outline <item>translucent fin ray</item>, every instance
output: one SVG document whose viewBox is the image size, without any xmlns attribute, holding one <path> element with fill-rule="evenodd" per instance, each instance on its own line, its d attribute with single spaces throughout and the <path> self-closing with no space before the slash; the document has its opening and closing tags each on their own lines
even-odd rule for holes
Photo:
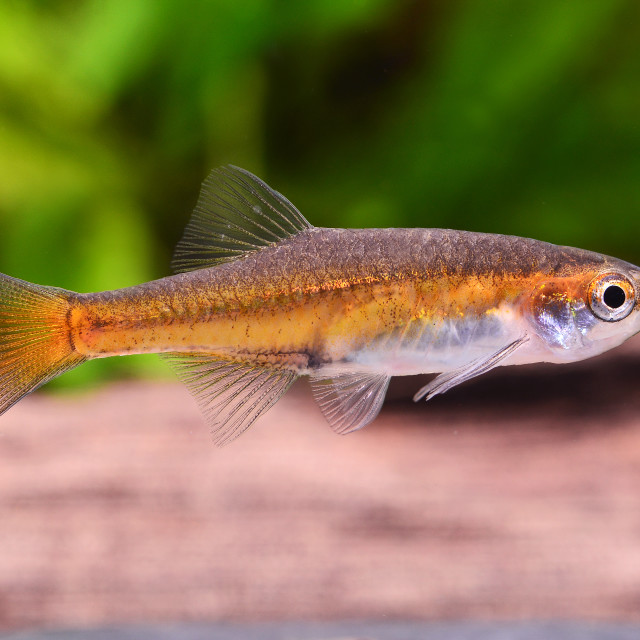
<svg viewBox="0 0 640 640">
<path fill-rule="evenodd" d="M 165 354 L 165 358 L 175 369 L 180 380 L 184 383 L 194 396 L 211 429 L 215 443 L 220 446 L 227 444 L 247 430 L 256 419 L 274 405 L 288 389 L 298 376 L 292 371 L 252 365 L 205 355 Z"/>
<path fill-rule="evenodd" d="M 67 315 L 70 308 L 69 299 L 73 294 L 62 289 L 41 286 L 0 274 L 0 415 L 25 396 L 53 378 L 83 362 L 85 358 L 73 350 L 70 338 L 70 330 L 67 323 Z"/>
<path fill-rule="evenodd" d="M 199 198 L 191 219 L 175 251 L 172 266 L 176 273 L 210 267 L 239 258 L 249 253 L 274 244 L 311 226 L 293 204 L 254 175 L 240 168 L 229 166 L 213 170 L 203 184 Z"/>
<path fill-rule="evenodd" d="M 437 395 L 442 394 L 454 387 L 470 379 L 487 372 L 497 366 L 515 351 L 529 340 L 529 336 L 525 334 L 510 344 L 486 357 L 477 359 L 464 366 L 449 372 L 438 375 L 428 384 L 419 390 L 413 397 L 414 403 L 425 398 L 427 401 Z"/>
<path fill-rule="evenodd" d="M 324 416 L 334 431 L 341 435 L 350 433 L 365 426 L 375 419 L 382 406 L 390 380 L 389 376 L 370 374 L 343 374 L 330 378 L 312 377 L 311 382 L 313 394 Z"/>
</svg>

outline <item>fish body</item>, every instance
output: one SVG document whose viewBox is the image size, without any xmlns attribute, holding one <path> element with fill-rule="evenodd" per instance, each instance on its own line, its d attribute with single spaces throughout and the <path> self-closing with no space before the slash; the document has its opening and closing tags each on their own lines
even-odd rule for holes
<svg viewBox="0 0 640 640">
<path fill-rule="evenodd" d="M 125 289 L 82 295 L 0 276 L 0 411 L 50 378 L 87 359 L 150 352 L 165 354 L 197 398 L 220 443 L 233 439 L 276 401 L 299 375 L 311 375 L 314 394 L 333 429 L 344 434 L 370 423 L 380 409 L 391 375 L 441 373 L 415 396 L 428 398 L 499 365 L 580 360 L 608 350 L 640 331 L 640 269 L 628 263 L 596 253 L 518 237 L 439 229 L 332 229 L 312 227 L 286 199 L 243 169 L 226 168 L 212 172 L 175 256 L 176 275 Z"/>
<path fill-rule="evenodd" d="M 204 352 L 251 363 L 261 358 L 274 366 L 290 368 L 303 375 L 326 369 L 348 369 L 358 364 L 375 372 L 402 375 L 447 371 L 467 361 L 470 352 L 481 355 L 530 329 L 535 336 L 536 288 L 554 279 L 558 288 L 568 292 L 571 279 L 586 271 L 587 280 L 605 268 L 619 267 L 598 254 L 515 237 L 436 229 L 376 229 L 354 230 L 312 228 L 239 260 L 115 291 L 77 295 L 72 306 L 70 330 L 77 351 L 88 358 L 151 352 Z M 535 343 L 540 359 L 555 361 L 578 359 L 585 354 L 575 349 L 554 350 L 546 339 Z M 585 334 L 570 336 L 561 337 L 575 345 Z"/>
</svg>

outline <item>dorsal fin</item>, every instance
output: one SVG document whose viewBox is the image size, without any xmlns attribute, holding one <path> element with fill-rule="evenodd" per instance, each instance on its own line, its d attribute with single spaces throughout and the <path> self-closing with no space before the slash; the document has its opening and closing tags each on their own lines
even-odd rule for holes
<svg viewBox="0 0 640 640">
<path fill-rule="evenodd" d="M 213 170 L 203 184 L 197 204 L 182 238 L 176 248 L 172 263 L 173 271 L 182 272 L 211 267 L 242 257 L 249 253 L 274 244 L 303 230 L 312 227 L 293 204 L 254 175 L 238 167 L 227 166 Z"/>
</svg>

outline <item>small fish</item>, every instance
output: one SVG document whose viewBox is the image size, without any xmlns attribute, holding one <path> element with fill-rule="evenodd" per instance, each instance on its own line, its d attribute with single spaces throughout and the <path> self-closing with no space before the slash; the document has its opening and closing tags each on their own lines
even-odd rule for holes
<svg viewBox="0 0 640 640">
<path fill-rule="evenodd" d="M 439 372 L 413 399 L 428 399 L 497 366 L 541 362 L 565 363 L 594 356 L 614 347 L 640 331 L 640 268 L 597 253 L 518 237 L 439 229 L 334 229 L 313 227 L 287 199 L 247 171 L 230 166 L 213 171 L 203 186 L 196 209 L 178 245 L 173 262 L 177 275 L 119 290 L 85 294 L 30 283 L 0 274 L 0 413 L 49 380 L 89 359 L 149 352 L 164 354 L 199 402 L 218 444 L 224 444 L 244 432 L 259 416 L 273 406 L 299 376 L 309 375 L 314 396 L 331 427 L 340 435 L 359 429 L 373 420 L 380 411 L 391 376 Z"/>
</svg>

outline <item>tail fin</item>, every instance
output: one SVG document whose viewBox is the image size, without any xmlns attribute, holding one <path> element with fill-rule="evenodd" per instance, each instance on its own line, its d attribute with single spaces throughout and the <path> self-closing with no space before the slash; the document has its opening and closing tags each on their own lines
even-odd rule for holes
<svg viewBox="0 0 640 640">
<path fill-rule="evenodd" d="M 36 285 L 0 273 L 0 415 L 26 395 L 53 378 L 83 362 L 85 358 L 74 350 L 67 318 L 69 313 L 71 292 L 61 289 Z"/>
</svg>

